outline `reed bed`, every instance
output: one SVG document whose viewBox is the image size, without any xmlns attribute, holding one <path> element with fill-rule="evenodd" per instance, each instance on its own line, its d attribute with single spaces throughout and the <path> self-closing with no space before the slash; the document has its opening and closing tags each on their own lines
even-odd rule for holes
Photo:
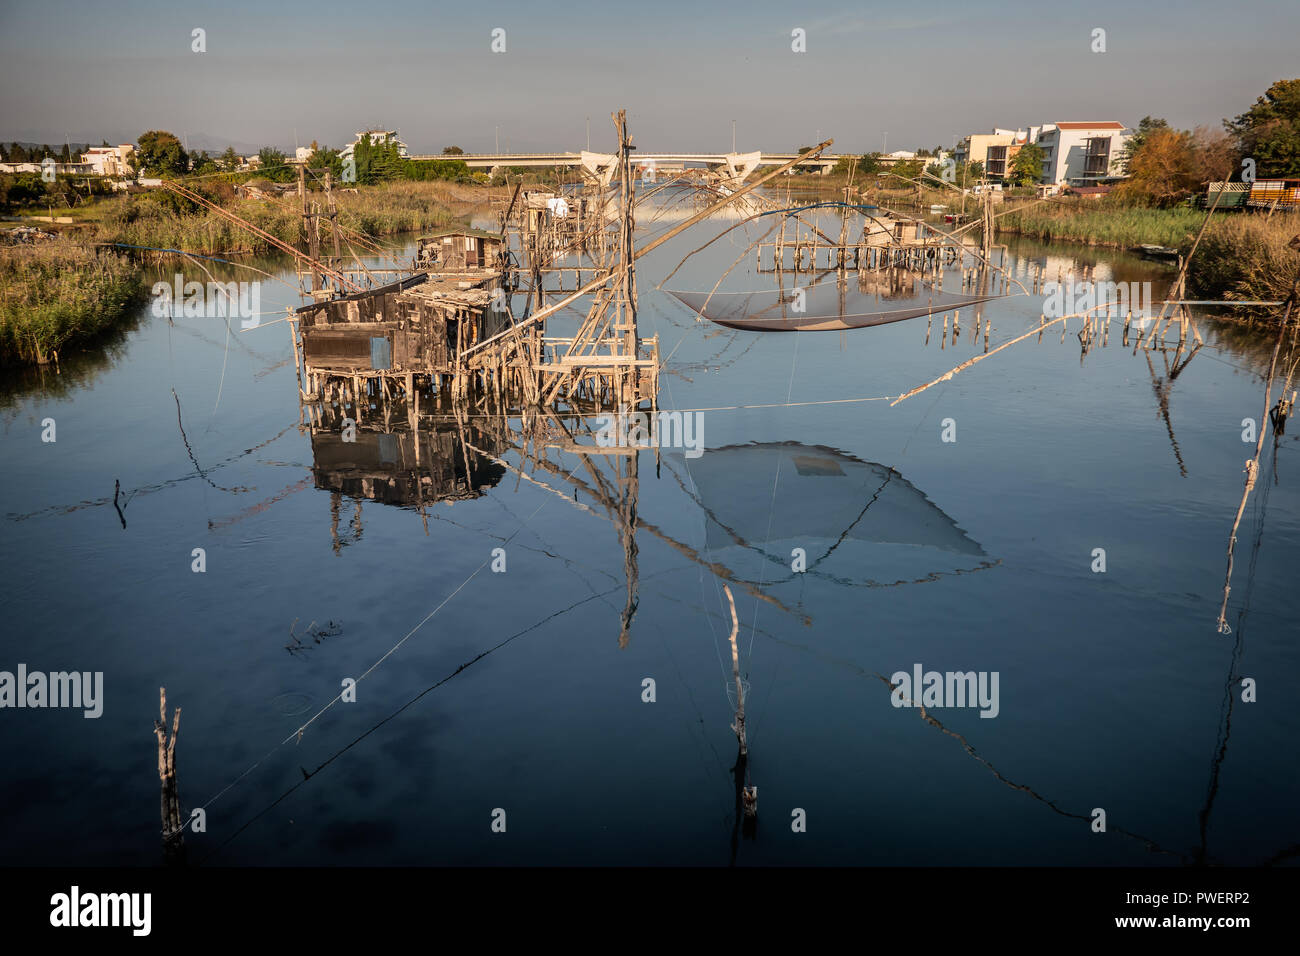
<svg viewBox="0 0 1300 956">
<path fill-rule="evenodd" d="M 1144 244 L 1174 247 L 1189 246 L 1205 215 L 1203 211 L 1190 208 L 1156 209 L 1121 205 L 1103 200 L 1059 201 L 1036 203 L 1003 214 L 1005 207 L 995 207 L 998 231 L 1014 233 L 1045 240 L 1067 241 L 1105 247 L 1125 249 Z"/>
<path fill-rule="evenodd" d="M 113 202 L 113 207 L 96 224 L 93 241 L 160 249 L 176 249 L 202 254 L 243 251 L 263 255 L 274 251 L 272 244 L 215 214 L 205 211 L 187 212 L 167 195 L 150 194 Z M 457 220 L 441 196 L 448 194 L 441 183 L 398 183 L 361 188 L 355 193 L 335 191 L 340 227 L 373 237 L 452 225 Z M 223 204 L 227 210 L 285 243 L 301 246 L 304 240 L 301 210 L 295 195 L 272 199 L 239 198 Z M 313 192 L 311 199 L 325 206 L 322 194 Z M 328 226 L 322 225 L 322 236 L 328 236 Z"/>
<path fill-rule="evenodd" d="M 1260 301 L 1284 301 L 1290 293 L 1300 267 L 1300 251 L 1288 245 L 1300 234 L 1300 211 L 1267 215 L 1259 214 L 1234 215 L 1212 223 L 1191 262 L 1188 272 L 1188 291 L 1200 297 L 1220 297 L 1233 300 Z"/>
<path fill-rule="evenodd" d="M 45 364 L 65 347 L 86 342 L 115 328 L 143 293 L 143 279 L 138 266 L 121 256 L 60 238 L 32 245 L 0 246 L 0 364 Z"/>
</svg>

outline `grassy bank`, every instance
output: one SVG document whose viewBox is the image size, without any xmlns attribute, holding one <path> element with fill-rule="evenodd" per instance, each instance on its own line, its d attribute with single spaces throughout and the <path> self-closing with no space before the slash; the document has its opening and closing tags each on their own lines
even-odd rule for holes
<svg viewBox="0 0 1300 956">
<path fill-rule="evenodd" d="M 173 248 L 202 254 L 241 251 L 264 254 L 274 251 L 272 244 L 214 213 L 175 200 L 169 194 L 152 193 L 107 201 L 113 204 L 103 215 L 90 223 L 82 236 L 91 240 L 156 248 Z M 358 189 L 357 193 L 335 192 L 340 228 L 373 237 L 452 225 L 457 219 L 439 197 L 449 189 L 446 183 L 401 182 Z M 221 203 L 228 211 L 284 242 L 301 248 L 304 239 L 301 209 L 296 197 L 271 199 L 233 198 Z M 329 240 L 329 223 L 322 219 L 321 239 Z M 312 194 L 310 198 L 325 208 L 323 194 Z"/>
<path fill-rule="evenodd" d="M 1045 240 L 1057 240 L 1124 249 L 1143 244 L 1178 247 L 1195 235 L 1204 217 L 1204 211 L 1188 208 L 1158 209 L 1124 206 L 1096 200 L 1067 201 L 1028 204 L 1014 211 L 995 209 L 995 213 L 1006 212 L 997 219 L 997 230 Z M 1215 214 L 1220 220 L 1231 214 Z M 978 213 L 978 197 L 973 209 Z"/>
<path fill-rule="evenodd" d="M 115 327 L 143 294 L 142 275 L 136 265 L 113 253 L 94 250 L 61 237 L 34 245 L 0 246 L 0 364 L 31 364 L 48 362 L 63 348 L 90 341 Z"/>
<path fill-rule="evenodd" d="M 61 237 L 31 245 L 0 246 L 0 364 L 37 364 L 50 361 L 59 350 L 95 339 L 118 324 L 143 293 L 145 280 L 138 263 L 103 247 L 110 243 L 158 249 L 178 249 L 200 254 L 247 252 L 260 255 L 276 252 L 270 242 L 212 213 L 164 191 L 155 191 L 107 198 L 78 206 L 76 223 L 61 230 Z M 486 189 L 441 182 L 398 182 L 334 194 L 341 228 L 373 237 L 448 226 L 460 221 L 450 206 L 466 207 L 473 198 L 486 199 Z M 270 199 L 237 198 L 227 184 L 224 196 L 218 188 L 209 198 L 281 241 L 301 248 L 304 242 L 300 204 L 295 196 Z M 328 222 L 322 221 L 322 239 L 327 249 L 331 246 Z M 310 197 L 325 207 L 323 194 Z"/>
</svg>

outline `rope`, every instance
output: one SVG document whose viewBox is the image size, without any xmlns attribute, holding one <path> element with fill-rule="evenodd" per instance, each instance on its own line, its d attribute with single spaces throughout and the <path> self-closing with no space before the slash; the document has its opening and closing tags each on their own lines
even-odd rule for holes
<svg viewBox="0 0 1300 956">
<path fill-rule="evenodd" d="M 290 735 L 274 746 L 265 754 L 201 806 L 205 811 L 245 777 L 291 740 L 299 740 L 306 729 L 342 698 L 344 691 L 340 693 Z M 492 561 L 490 555 L 449 595 L 361 675 L 355 682 L 354 687 L 362 681 L 431 619 L 475 577 Z M 524 530 L 528 524 L 550 500 L 544 499 L 530 516 L 504 542 L 508 543 Z M 578 470 L 579 464 L 569 474 L 569 478 Z M 188 826 L 190 821 L 186 821 L 181 830 Z"/>
</svg>

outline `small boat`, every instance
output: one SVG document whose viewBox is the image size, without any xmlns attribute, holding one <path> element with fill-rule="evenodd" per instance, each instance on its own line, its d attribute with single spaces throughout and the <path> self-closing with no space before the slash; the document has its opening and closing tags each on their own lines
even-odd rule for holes
<svg viewBox="0 0 1300 956">
<path fill-rule="evenodd" d="M 1178 249 L 1150 244 L 1140 244 L 1131 250 L 1145 258 L 1166 261 L 1177 261 L 1180 254 Z"/>
</svg>

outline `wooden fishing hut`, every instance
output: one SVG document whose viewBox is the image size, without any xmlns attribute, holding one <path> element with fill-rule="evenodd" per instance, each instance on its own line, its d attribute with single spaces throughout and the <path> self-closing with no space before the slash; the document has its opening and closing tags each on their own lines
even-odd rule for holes
<svg viewBox="0 0 1300 956">
<path fill-rule="evenodd" d="M 417 239 L 416 264 L 418 268 L 432 272 L 463 272 L 484 269 L 501 272 L 507 266 L 506 241 L 502 235 L 475 229 L 447 229 Z"/>
<path fill-rule="evenodd" d="M 380 287 L 306 305 L 296 311 L 301 323 L 302 363 L 306 393 L 317 396 L 350 384 L 353 397 L 376 386 L 387 393 L 395 379 L 404 383 L 410 395 L 416 377 L 436 388 L 463 371 L 462 353 L 480 341 L 495 335 L 510 325 L 509 313 L 497 309 L 503 275 L 495 270 L 476 270 L 457 273 L 420 273 Z"/>
</svg>

